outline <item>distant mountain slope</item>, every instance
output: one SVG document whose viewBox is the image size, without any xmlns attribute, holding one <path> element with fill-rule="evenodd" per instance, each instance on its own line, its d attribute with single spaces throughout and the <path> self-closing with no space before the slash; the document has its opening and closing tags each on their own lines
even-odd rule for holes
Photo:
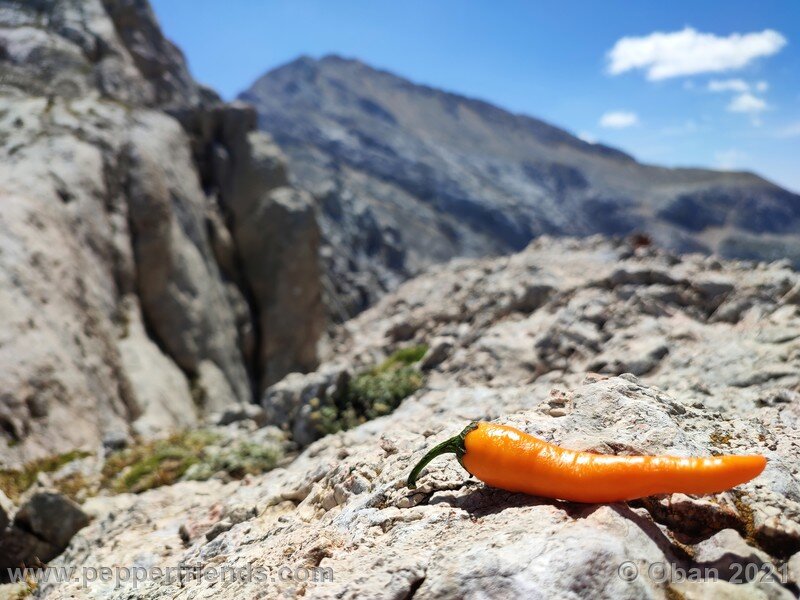
<svg viewBox="0 0 800 600">
<path fill-rule="evenodd" d="M 717 252 L 723 256 L 751 258 L 789 257 L 800 264 L 800 197 L 753 174 L 693 169 L 670 169 L 644 165 L 616 149 L 588 143 L 537 119 L 510 113 L 487 103 L 422 86 L 354 60 L 331 56 L 318 60 L 302 57 L 261 77 L 240 97 L 258 107 L 261 127 L 271 133 L 288 156 L 295 183 L 315 194 L 321 201 L 322 225 L 328 244 L 326 260 L 331 282 L 329 293 L 341 313 L 352 314 L 368 305 L 385 290 L 426 265 L 459 256 L 477 256 L 518 250 L 540 234 L 569 235 L 648 233 L 660 245 L 678 251 Z"/>
</svg>

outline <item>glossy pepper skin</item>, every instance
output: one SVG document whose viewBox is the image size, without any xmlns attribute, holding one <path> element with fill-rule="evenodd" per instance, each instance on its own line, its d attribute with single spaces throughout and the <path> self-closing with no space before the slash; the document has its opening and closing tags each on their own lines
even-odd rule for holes
<svg viewBox="0 0 800 600">
<path fill-rule="evenodd" d="M 731 455 L 697 458 L 666 456 L 619 456 L 569 450 L 546 442 L 512 427 L 482 422 L 473 422 L 460 434 L 441 443 L 426 454 L 409 475 L 408 487 L 413 489 L 418 475 L 427 463 L 440 454 L 453 452 L 467 471 L 489 485 L 509 491 L 578 502 L 595 503 L 626 501 L 657 494 L 682 493 L 698 495 L 720 492 L 753 479 L 763 471 L 766 465 L 766 458 L 759 455 Z"/>
</svg>

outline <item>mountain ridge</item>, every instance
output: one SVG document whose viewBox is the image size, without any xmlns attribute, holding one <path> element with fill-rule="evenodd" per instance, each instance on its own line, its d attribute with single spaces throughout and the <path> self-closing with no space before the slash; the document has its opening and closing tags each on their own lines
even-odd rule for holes
<svg viewBox="0 0 800 600">
<path fill-rule="evenodd" d="M 716 169 L 699 165 L 681 165 L 667 166 L 641 161 L 632 154 L 620 148 L 601 142 L 589 142 L 580 138 L 578 134 L 565 127 L 550 122 L 527 113 L 505 108 L 500 104 L 484 98 L 420 82 L 385 67 L 374 66 L 358 58 L 334 53 L 329 53 L 316 57 L 312 55 L 302 54 L 290 61 L 268 70 L 265 76 L 296 64 L 334 62 L 351 63 L 408 83 L 415 88 L 428 90 L 446 95 L 458 100 L 506 113 L 515 118 L 532 121 L 538 124 L 547 126 L 578 141 L 586 148 L 597 150 L 602 154 L 607 152 L 615 156 L 628 159 L 642 166 L 655 168 L 668 171 L 694 171 L 704 173 L 721 173 L 753 177 L 760 181 L 791 192 L 791 191 L 757 172 L 746 169 Z M 245 90 L 236 97 L 241 100 L 249 99 Z"/>
<path fill-rule="evenodd" d="M 800 230 L 800 197 L 753 173 L 648 165 L 615 148 L 583 141 L 563 129 L 531 116 L 511 113 L 486 101 L 416 83 L 358 60 L 329 55 L 319 59 L 302 57 L 266 73 L 239 97 L 257 108 L 260 127 L 270 133 L 288 157 L 294 184 L 314 194 L 319 203 L 330 304 L 342 306 L 345 317 L 364 309 L 399 282 L 429 266 L 458 256 L 477 257 L 518 251 L 539 235 L 570 236 L 648 234 L 657 244 L 674 251 L 716 253 L 725 257 L 771 259 L 785 256 L 800 265 L 800 243 L 793 239 Z"/>
<path fill-rule="evenodd" d="M 587 147 L 602 150 L 607 150 L 618 156 L 628 158 L 635 161 L 635 157 L 617 148 L 601 143 L 591 143 L 581 139 L 575 134 L 564 128 L 523 112 L 517 112 L 504 108 L 488 99 L 434 86 L 435 85 L 419 82 L 386 68 L 374 66 L 356 57 L 351 57 L 333 53 L 329 53 L 316 58 L 310 55 L 301 55 L 289 62 L 269 70 L 267 74 L 302 64 L 317 63 L 348 63 L 362 67 L 407 84 L 415 88 L 438 94 L 443 94 L 459 101 L 469 103 L 485 109 L 498 110 L 517 118 L 531 121 L 538 125 L 548 127 L 559 134 L 563 134 L 574 139 Z M 246 99 L 246 92 L 239 95 L 239 99 Z"/>
<path fill-rule="evenodd" d="M 504 108 L 491 100 L 444 88 L 438 88 L 434 85 L 416 81 L 411 78 L 383 67 L 374 66 L 356 57 L 351 57 L 329 52 L 317 58 L 311 55 L 303 54 L 288 62 L 268 70 L 262 78 L 299 65 L 314 63 L 336 62 L 353 64 L 406 83 L 415 88 L 449 96 L 456 100 L 504 113 L 518 119 L 529 121 L 549 128 L 571 138 L 587 149 L 598 151 L 601 155 L 608 154 L 629 160 L 643 166 L 671 172 L 682 171 L 731 175 L 751 177 L 763 183 L 794 193 L 781 185 L 754 171 L 746 169 L 715 169 L 699 165 L 681 165 L 667 166 L 641 161 L 631 154 L 617 147 L 601 142 L 589 142 L 580 138 L 577 134 L 564 127 L 549 122 L 527 113 Z M 251 101 L 250 93 L 246 90 L 237 95 L 238 100 Z"/>
</svg>

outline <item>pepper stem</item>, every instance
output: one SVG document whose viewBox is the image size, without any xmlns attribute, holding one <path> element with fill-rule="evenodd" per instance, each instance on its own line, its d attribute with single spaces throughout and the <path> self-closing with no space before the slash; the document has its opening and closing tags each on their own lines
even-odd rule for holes
<svg viewBox="0 0 800 600">
<path fill-rule="evenodd" d="M 466 453 L 465 442 L 466 435 L 478 427 L 477 421 L 473 421 L 459 434 L 444 441 L 437 445 L 427 452 L 411 471 L 407 480 L 407 487 L 410 489 L 416 489 L 416 480 L 423 468 L 436 457 L 448 453 L 454 453 L 460 461 L 463 456 Z"/>
</svg>

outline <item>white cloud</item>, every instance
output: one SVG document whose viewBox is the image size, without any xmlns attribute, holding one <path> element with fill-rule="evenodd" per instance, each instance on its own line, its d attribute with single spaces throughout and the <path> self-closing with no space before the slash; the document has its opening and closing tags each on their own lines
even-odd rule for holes
<svg viewBox="0 0 800 600">
<path fill-rule="evenodd" d="M 730 103 L 727 108 L 729 111 L 734 112 L 755 114 L 762 112 L 768 108 L 767 104 L 763 99 L 759 98 L 748 92 L 745 92 L 735 97 Z"/>
<path fill-rule="evenodd" d="M 583 141 L 588 143 L 593 144 L 597 143 L 597 138 L 591 133 L 586 131 L 582 131 L 578 133 L 577 137 Z"/>
<path fill-rule="evenodd" d="M 680 31 L 672 32 L 655 32 L 643 37 L 625 37 L 618 40 L 608 54 L 609 72 L 614 75 L 637 69 L 645 70 L 647 79 L 654 80 L 711 72 L 721 72 L 741 68 L 757 58 L 774 54 L 781 50 L 787 42 L 785 37 L 776 31 L 767 29 L 763 31 L 744 34 L 735 33 L 725 36 L 699 32 L 692 28 L 687 27 Z"/>
<path fill-rule="evenodd" d="M 777 131 L 776 136 L 782 138 L 787 138 L 800 137 L 800 121 L 797 121 L 788 125 Z"/>
<path fill-rule="evenodd" d="M 604 113 L 599 122 L 600 127 L 618 129 L 627 128 L 639 124 L 639 119 L 637 113 L 626 111 L 612 111 Z"/>
<path fill-rule="evenodd" d="M 751 84 L 741 79 L 714 80 L 710 80 L 708 84 L 707 89 L 712 92 L 728 92 L 745 93 L 754 90 L 761 93 L 766 92 L 769 88 L 768 82 L 763 80 Z"/>
<path fill-rule="evenodd" d="M 750 114 L 753 126 L 760 126 L 761 122 L 758 115 L 770 107 L 764 99 L 755 95 L 751 90 L 755 90 L 760 93 L 766 92 L 769 86 L 767 82 L 762 80 L 751 84 L 741 79 L 728 79 L 724 80 L 712 80 L 708 82 L 707 89 L 712 92 L 732 92 L 735 94 L 727 106 L 727 110 L 731 112 Z"/>
<path fill-rule="evenodd" d="M 711 80 L 708 84 L 708 90 L 712 92 L 725 92 L 729 91 L 738 92 L 748 92 L 750 89 L 750 85 L 742 79 L 729 79 L 725 80 Z"/>
<path fill-rule="evenodd" d="M 734 148 L 732 148 L 724 151 L 716 152 L 714 157 L 717 168 L 724 170 L 732 170 L 741 169 L 744 162 L 748 157 L 746 153 Z"/>
</svg>

